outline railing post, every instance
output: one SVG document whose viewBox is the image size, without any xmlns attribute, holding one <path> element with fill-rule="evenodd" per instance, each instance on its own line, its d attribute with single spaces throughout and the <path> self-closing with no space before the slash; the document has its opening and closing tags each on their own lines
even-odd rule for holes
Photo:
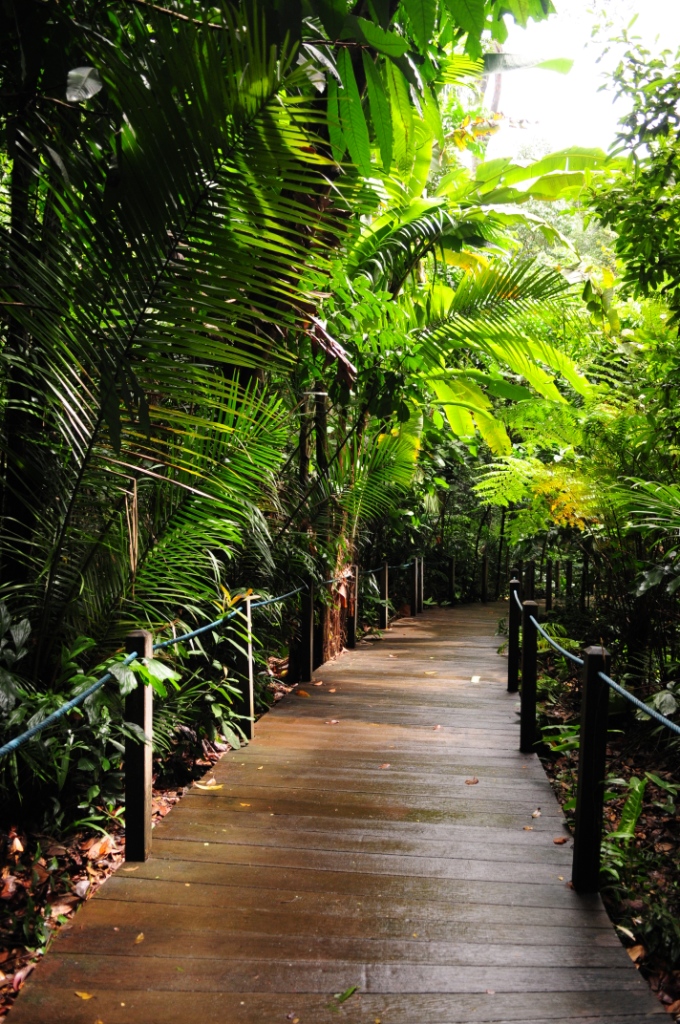
<svg viewBox="0 0 680 1024">
<path fill-rule="evenodd" d="M 424 611 L 424 559 L 422 556 L 419 560 L 419 575 L 418 598 L 418 610 L 421 615 Z"/>
<path fill-rule="evenodd" d="M 418 604 L 419 562 L 418 558 L 414 556 L 411 567 L 411 591 L 410 598 L 411 616 L 416 617 L 418 613 Z"/>
<path fill-rule="evenodd" d="M 519 680 L 520 650 L 519 637 L 521 614 L 515 595 L 519 595 L 520 585 L 516 578 L 511 578 L 509 585 L 508 646 L 508 677 L 507 690 L 511 693 L 518 692 Z"/>
<path fill-rule="evenodd" d="M 349 649 L 356 649 L 356 644 L 358 617 L 358 599 L 359 577 L 359 566 L 355 564 L 350 567 L 351 571 L 351 576 L 349 580 L 347 608 L 346 633 L 346 647 Z"/>
<path fill-rule="evenodd" d="M 306 590 L 302 592 L 301 609 L 300 642 L 300 683 L 307 683 L 312 682 L 314 653 L 314 593 L 315 589 L 314 580 L 309 578 Z"/>
<path fill-rule="evenodd" d="M 553 605 L 553 563 L 551 559 L 546 559 L 546 566 L 545 589 L 545 611 L 547 612 L 552 611 Z"/>
<path fill-rule="evenodd" d="M 522 626 L 522 654 L 521 665 L 522 675 L 520 725 L 520 751 L 524 753 L 530 753 L 535 751 L 536 734 L 536 701 L 537 679 L 537 631 L 530 617 L 538 618 L 538 605 L 534 600 L 523 601 Z"/>
<path fill-rule="evenodd" d="M 560 595 L 561 569 L 561 561 L 557 559 L 555 563 L 554 576 L 554 590 L 555 602 L 557 599 Z"/>
<path fill-rule="evenodd" d="M 456 597 L 456 561 L 454 557 L 449 557 L 449 599 L 451 606 L 455 605 Z"/>
<path fill-rule="evenodd" d="M 482 559 L 481 572 L 481 599 L 482 603 L 487 603 L 488 595 L 488 554 L 485 552 Z"/>
<path fill-rule="evenodd" d="M 125 720 L 141 729 L 145 738 L 144 743 L 136 738 L 125 737 L 125 811 L 126 833 L 125 860 L 135 862 L 146 861 L 151 850 L 152 834 L 152 750 L 153 728 L 153 689 L 138 678 L 137 687 L 125 697 Z M 153 639 L 150 632 L 143 630 L 135 630 L 128 634 L 125 641 L 126 654 L 136 652 L 139 658 L 151 659 L 153 655 Z"/>
<path fill-rule="evenodd" d="M 242 605 L 241 616 L 245 625 L 246 634 L 241 651 L 237 654 L 237 670 L 243 688 L 239 704 L 238 712 L 241 716 L 240 724 L 247 739 L 252 741 L 254 734 L 254 674 L 252 640 L 252 626 L 251 597 L 246 597 Z"/>
<path fill-rule="evenodd" d="M 526 579 L 525 592 L 527 599 L 533 601 L 535 598 L 535 562 L 532 558 L 527 565 L 526 570 Z"/>
<path fill-rule="evenodd" d="M 599 677 L 600 671 L 609 674 L 609 655 L 605 648 L 593 646 L 584 650 L 583 684 L 577 792 L 575 818 L 575 833 L 573 853 L 572 882 L 576 891 L 585 893 L 599 891 L 600 860 L 606 765 L 606 751 L 608 720 L 609 686 Z"/>
<path fill-rule="evenodd" d="M 573 561 L 569 560 L 566 564 L 565 575 L 565 595 L 569 601 L 573 595 Z"/>
<path fill-rule="evenodd" d="M 387 630 L 389 626 L 389 573 L 387 561 L 384 561 L 380 575 L 380 584 L 381 602 L 379 616 L 379 628 L 382 630 Z"/>
</svg>

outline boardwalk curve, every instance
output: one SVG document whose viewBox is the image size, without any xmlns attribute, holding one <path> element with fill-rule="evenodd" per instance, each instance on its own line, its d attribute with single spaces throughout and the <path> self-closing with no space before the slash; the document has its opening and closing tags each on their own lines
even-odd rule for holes
<svg viewBox="0 0 680 1024">
<path fill-rule="evenodd" d="M 565 835 L 562 814 L 536 756 L 518 753 L 517 699 L 505 692 L 505 662 L 496 652 L 495 626 L 503 605 L 430 611 L 421 619 L 400 621 L 382 641 L 361 646 L 315 674 L 324 683 L 281 703 L 258 723 L 256 741 L 245 750 L 229 754 L 214 768 L 215 790 L 193 789 L 154 831 L 153 855 L 145 865 L 122 867 L 63 931 L 10 1013 L 13 1024 L 263 1024 L 298 1020 L 299 1024 L 445 1024 L 522 1022 L 638 1024 L 663 1013 L 621 946 L 598 897 L 578 895 L 569 888 L 571 841 L 557 846 L 552 839 Z M 358 990 L 341 1003 L 335 996 L 355 986 Z"/>
</svg>

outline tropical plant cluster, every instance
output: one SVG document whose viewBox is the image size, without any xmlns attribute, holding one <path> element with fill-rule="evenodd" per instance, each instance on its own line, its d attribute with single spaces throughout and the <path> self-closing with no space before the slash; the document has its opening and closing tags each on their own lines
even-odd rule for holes
<svg viewBox="0 0 680 1024">
<path fill-rule="evenodd" d="M 251 592 L 266 598 L 316 583 L 318 660 L 342 649 L 349 569 L 425 558 L 430 599 L 478 600 L 481 563 L 488 565 L 488 595 L 500 598 L 516 560 L 573 559 L 577 589 L 584 556 L 593 597 L 554 623 L 567 636 L 611 646 L 620 680 L 667 715 L 678 711 L 678 615 L 680 495 L 675 479 L 678 459 L 676 194 L 678 57 L 650 55 L 631 40 L 614 82 L 628 111 L 613 153 L 579 147 L 517 159 L 487 159 L 486 148 L 502 117 L 496 98 L 486 106 L 486 82 L 527 64 L 502 51 L 510 24 L 544 20 L 554 12 L 551 0 L 283 0 L 106 4 L 90 0 L 8 0 L 0 14 L 0 499 L 0 742 L 39 722 L 118 663 L 127 630 L 142 627 L 166 641 L 228 614 Z M 156 756 L 167 763 L 182 744 L 241 743 L 239 655 L 244 636 L 233 620 L 163 651 L 156 670 L 139 663 L 0 764 L 0 781 L 9 811 L 62 827 L 120 817 L 125 692 L 136 685 L 154 685 Z M 271 674 L 299 678 L 300 592 L 256 612 L 258 708 L 272 702 Z M 361 576 L 362 625 L 376 626 L 376 577 Z M 399 613 L 410 601 L 407 569 L 393 572 L 392 606 Z M 538 76 L 567 70 L 559 60 L 527 72 Z M 451 558 L 456 561 L 456 593 L 448 592 Z"/>
</svg>

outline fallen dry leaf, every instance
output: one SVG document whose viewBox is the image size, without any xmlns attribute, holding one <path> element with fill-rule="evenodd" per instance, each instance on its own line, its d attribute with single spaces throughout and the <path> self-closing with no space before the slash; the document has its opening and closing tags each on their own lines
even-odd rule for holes
<svg viewBox="0 0 680 1024">
<path fill-rule="evenodd" d="M 324 724 L 339 724 L 339 720 L 335 719 L 331 719 L 333 720 L 329 720 Z"/>
<path fill-rule="evenodd" d="M 74 891 L 77 896 L 82 899 L 85 899 L 90 888 L 90 883 L 89 879 L 80 879 L 73 887 Z"/>
<path fill-rule="evenodd" d="M 568 838 L 564 837 L 557 837 L 553 839 L 553 843 L 556 845 L 562 845 L 566 844 Z"/>
<path fill-rule="evenodd" d="M 312 685 L 317 686 L 321 686 L 323 685 L 323 681 L 314 681 Z"/>
<path fill-rule="evenodd" d="M 433 727 L 433 730 L 436 731 L 441 729 L 441 725 L 437 725 Z"/>
<path fill-rule="evenodd" d="M 250 807 L 251 805 L 250 803 L 246 803 L 240 802 L 240 806 L 243 807 Z"/>
<path fill-rule="evenodd" d="M 533 812 L 532 813 L 532 818 L 538 818 L 542 815 L 541 814 L 540 808 L 538 808 Z"/>
<path fill-rule="evenodd" d="M 35 963 L 29 963 L 14 974 L 12 981 L 12 986 L 13 990 L 18 992 L 21 988 L 27 976 L 31 973 L 35 966 Z"/>
<path fill-rule="evenodd" d="M 378 766 L 381 769 L 386 769 L 390 768 L 390 763 L 384 763 Z"/>
<path fill-rule="evenodd" d="M 307 698 L 310 696 L 308 692 L 304 690 L 297 690 L 297 695 L 298 697 Z"/>
<path fill-rule="evenodd" d="M 24 847 L 20 839 L 16 836 L 14 836 L 10 843 L 9 849 L 10 853 L 14 854 L 23 853 L 24 851 Z"/>
<path fill-rule="evenodd" d="M 329 688 L 329 693 L 334 693 L 336 692 L 336 688 Z"/>
<path fill-rule="evenodd" d="M 214 783 L 204 784 L 196 782 L 194 784 L 195 788 L 205 791 L 218 790 L 222 789 L 224 785 Z"/>
<path fill-rule="evenodd" d="M 532 831 L 534 830 L 533 826 L 525 826 L 524 825 L 523 830 L 528 831 Z"/>
<path fill-rule="evenodd" d="M 54 902 L 49 909 L 49 916 L 54 918 L 71 913 L 74 908 L 71 904 L 64 902 Z"/>
<path fill-rule="evenodd" d="M 138 944 L 144 941 L 144 933 L 140 932 L 137 936 L 134 941 L 134 944 Z"/>
<path fill-rule="evenodd" d="M 88 992 L 75 991 L 76 996 L 83 1000 L 88 1000 L 94 997 L 93 994 L 87 993 Z"/>
<path fill-rule="evenodd" d="M 646 956 L 646 948 L 642 945 L 638 944 L 625 949 L 632 961 L 636 963 L 641 960 Z"/>
<path fill-rule="evenodd" d="M 97 840 L 87 847 L 87 858 L 91 860 L 96 860 L 109 855 L 116 849 L 115 842 L 111 836 L 106 835 L 99 840 Z"/>
<path fill-rule="evenodd" d="M 470 786 L 472 785 L 476 785 L 479 783 L 479 779 L 477 777 L 473 777 L 465 780 L 465 784 Z"/>
<path fill-rule="evenodd" d="M 479 683 L 481 677 L 478 675 L 473 675 L 471 678 L 471 682 L 474 683 Z"/>
<path fill-rule="evenodd" d="M 433 671 L 426 671 L 423 673 L 427 676 L 435 676 L 437 672 Z"/>
<path fill-rule="evenodd" d="M 8 875 L 3 882 L 2 890 L 0 890 L 0 899 L 8 900 L 12 898 L 16 890 L 17 885 L 17 881 L 16 877 L 12 875 Z"/>
</svg>

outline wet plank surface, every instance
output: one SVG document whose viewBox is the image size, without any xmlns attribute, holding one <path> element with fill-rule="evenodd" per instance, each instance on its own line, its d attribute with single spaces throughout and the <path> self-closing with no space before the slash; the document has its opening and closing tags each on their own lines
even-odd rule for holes
<svg viewBox="0 0 680 1024">
<path fill-rule="evenodd" d="M 247 750 L 227 754 L 212 773 L 220 787 L 212 792 L 193 788 L 154 832 L 154 854 L 146 864 L 121 868 L 61 933 L 10 1013 L 12 1024 L 263 1024 L 298 1020 L 299 1024 L 507 1024 L 511 1022 L 639 1024 L 663 1012 L 621 947 L 598 897 L 580 897 L 568 888 L 572 845 L 552 842 L 565 833 L 561 812 L 536 756 L 518 753 L 517 697 L 505 693 L 505 661 L 498 656 L 495 626 L 504 608 L 494 605 L 430 611 L 418 620 L 401 620 L 381 642 L 366 643 L 315 673 L 324 685 L 304 687 L 307 696 L 289 697 L 258 723 L 256 740 Z M 334 997 L 353 986 L 358 990 L 342 1004 Z"/>
</svg>

